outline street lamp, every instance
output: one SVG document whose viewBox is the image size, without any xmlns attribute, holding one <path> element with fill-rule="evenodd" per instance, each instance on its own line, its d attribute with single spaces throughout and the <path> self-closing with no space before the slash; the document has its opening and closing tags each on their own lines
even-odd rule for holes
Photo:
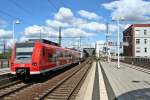
<svg viewBox="0 0 150 100">
<path fill-rule="evenodd" d="M 13 26 L 12 28 L 13 38 L 13 42 L 15 39 L 15 24 L 20 24 L 20 20 L 13 20 L 13 24 L 12 22 Z"/>
<path fill-rule="evenodd" d="M 124 20 L 124 17 L 122 16 L 116 16 L 118 17 L 113 17 L 112 20 L 116 20 L 117 22 L 117 27 L 118 35 L 117 42 L 118 54 L 118 66 L 116 67 L 120 68 L 120 61 L 119 56 L 120 52 L 119 47 L 120 49 L 120 39 L 119 38 L 120 28 L 119 24 L 120 26 L 119 22 L 120 20 Z"/>
</svg>

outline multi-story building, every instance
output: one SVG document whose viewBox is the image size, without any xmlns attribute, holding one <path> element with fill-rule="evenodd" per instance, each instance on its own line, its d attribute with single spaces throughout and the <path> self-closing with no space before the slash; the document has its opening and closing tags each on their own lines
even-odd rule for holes
<svg viewBox="0 0 150 100">
<path fill-rule="evenodd" d="M 134 24 L 132 25 L 125 30 L 123 32 L 123 42 L 127 45 L 124 45 L 123 52 L 124 52 L 124 56 L 132 56 L 137 57 L 135 56 L 142 57 L 150 57 L 150 24 Z"/>
</svg>

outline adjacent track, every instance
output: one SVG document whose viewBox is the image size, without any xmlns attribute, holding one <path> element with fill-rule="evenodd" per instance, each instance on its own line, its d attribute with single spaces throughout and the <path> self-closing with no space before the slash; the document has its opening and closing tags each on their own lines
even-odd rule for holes
<svg viewBox="0 0 150 100">
<path fill-rule="evenodd" d="M 50 99 L 63 100 L 69 100 L 71 97 L 71 99 L 75 99 L 75 95 L 74 93 L 77 88 L 79 85 L 80 83 L 81 85 L 82 81 L 86 75 L 88 71 L 91 66 L 91 64 L 87 63 L 89 64 L 87 64 L 83 67 L 80 69 L 78 69 L 65 78 L 61 81 L 59 82 L 54 86 L 52 87 L 54 88 L 49 89 L 45 94 L 38 98 L 35 99 L 42 100 L 50 100 L 48 99 L 52 100 Z"/>
<path fill-rule="evenodd" d="M 5 99 L 10 98 L 8 97 L 12 94 L 16 94 L 14 93 L 16 92 L 23 89 L 24 88 L 25 88 L 31 85 L 32 84 L 27 84 L 19 80 L 17 81 L 15 81 L 11 83 L 9 83 L 5 85 L 0 87 L 0 98 Z"/>
<path fill-rule="evenodd" d="M 4 96 L 2 98 L 6 97 L 4 98 L 11 100 L 40 100 L 51 99 L 62 100 L 66 100 L 75 99 L 76 96 L 87 74 L 91 66 L 93 60 L 92 59 L 88 59 L 82 63 L 64 72 L 53 77 L 46 81 L 42 82 L 34 83 L 33 85 L 29 86 L 31 84 L 19 83 L 22 85 L 19 85 L 19 84 L 15 86 L 15 84 L 12 88 L 7 87 L 10 89 L 5 89 L 8 93 Z M 13 87 L 17 87 L 18 88 L 13 90 Z M 14 91 L 9 91 L 9 92 L 6 90 L 12 90 Z M 0 92 L 1 94 L 1 90 Z M 20 86 L 22 87 L 19 87 Z M 20 90 L 22 91 L 19 91 Z M 17 91 L 19 92 L 16 92 Z M 10 95 L 11 94 L 13 95 Z"/>
</svg>

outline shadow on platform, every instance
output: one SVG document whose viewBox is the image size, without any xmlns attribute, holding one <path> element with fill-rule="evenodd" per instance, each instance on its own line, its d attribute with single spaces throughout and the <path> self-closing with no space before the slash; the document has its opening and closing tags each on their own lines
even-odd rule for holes
<svg viewBox="0 0 150 100">
<path fill-rule="evenodd" d="M 150 100 L 150 88 L 143 88 L 145 89 L 140 89 L 132 91 L 130 91 L 121 95 L 117 97 L 117 100 Z"/>
</svg>

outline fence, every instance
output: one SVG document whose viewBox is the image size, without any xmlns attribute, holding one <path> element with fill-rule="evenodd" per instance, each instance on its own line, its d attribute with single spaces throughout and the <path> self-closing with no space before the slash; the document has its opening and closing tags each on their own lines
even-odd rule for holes
<svg viewBox="0 0 150 100">
<path fill-rule="evenodd" d="M 6 59 L 0 59 L 0 68 L 8 68 L 10 64 L 10 60 Z"/>
<path fill-rule="evenodd" d="M 132 64 L 150 64 L 150 58 L 148 57 L 130 57 L 124 56 L 120 56 L 120 61 L 126 62 Z M 113 60 L 117 60 L 117 57 L 112 57 Z"/>
</svg>

